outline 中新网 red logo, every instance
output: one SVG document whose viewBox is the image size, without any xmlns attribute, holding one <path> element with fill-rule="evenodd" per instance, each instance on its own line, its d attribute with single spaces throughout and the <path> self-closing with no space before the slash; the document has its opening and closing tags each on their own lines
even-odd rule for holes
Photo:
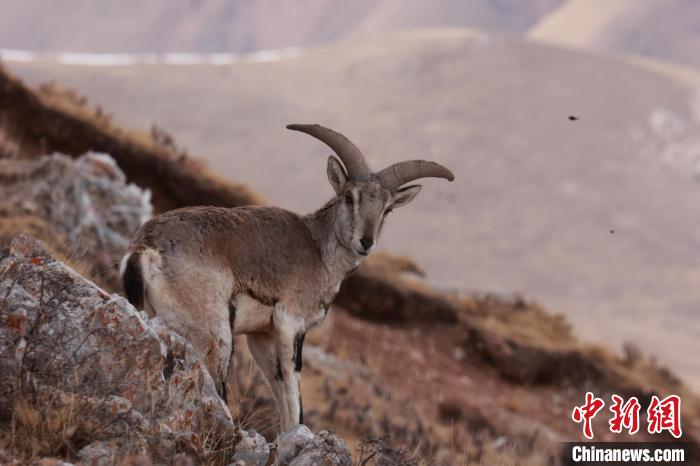
<svg viewBox="0 0 700 466">
<path fill-rule="evenodd" d="M 647 430 L 651 435 L 667 431 L 676 438 L 680 438 L 682 434 L 681 421 L 681 398 L 676 395 L 670 395 L 663 399 L 659 399 L 657 395 L 653 395 L 647 409 Z M 612 402 L 609 409 L 612 414 L 608 422 L 610 431 L 614 433 L 621 433 L 625 431 L 632 435 L 638 432 L 640 428 L 640 420 L 641 404 L 635 396 L 625 400 L 621 396 L 614 394 L 611 396 Z M 597 397 L 591 392 L 587 392 L 583 404 L 574 407 L 571 417 L 574 422 L 582 424 L 583 435 L 588 439 L 594 439 L 592 420 L 605 407 L 605 401 Z"/>
</svg>

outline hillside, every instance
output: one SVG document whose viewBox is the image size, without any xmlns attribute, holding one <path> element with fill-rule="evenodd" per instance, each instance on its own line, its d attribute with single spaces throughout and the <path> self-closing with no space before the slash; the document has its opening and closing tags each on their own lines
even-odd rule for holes
<svg viewBox="0 0 700 466">
<path fill-rule="evenodd" d="M 193 459 L 208 464 L 228 464 L 240 454 L 283 460 L 297 454 L 305 458 L 288 464 L 352 464 L 375 466 L 406 464 L 525 465 L 556 464 L 562 453 L 560 441 L 581 438 L 580 427 L 570 421 L 570 408 L 581 401 L 581 386 L 607 398 L 611 392 L 637 396 L 645 406 L 652 395 L 680 394 L 683 400 L 683 439 L 692 453 L 698 455 L 700 399 L 674 375 L 632 345 L 619 353 L 578 340 L 567 321 L 522 296 L 445 292 L 430 285 L 420 267 L 410 259 L 375 253 L 345 281 L 326 322 L 309 333 L 304 350 L 303 396 L 307 423 L 314 431 L 331 429 L 350 444 L 330 434 L 294 433 L 274 441 L 276 420 L 269 395 L 240 340 L 236 344 L 236 363 L 229 381 L 231 418 L 213 392 L 211 380 L 199 361 L 162 322 L 137 313 L 123 298 L 106 293 L 121 289 L 114 272 L 126 246 L 123 240 L 145 214 L 174 206 L 196 203 L 234 205 L 261 201 L 245 186 L 223 180 L 156 132 L 148 136 L 117 126 L 64 91 L 32 90 L 0 68 L 0 199 L 8 200 L 0 209 L 0 310 L 4 317 L 0 322 L 0 364 L 11 377 L 0 393 L 0 451 L 0 462 L 42 459 L 41 464 L 59 466 L 60 460 L 94 462 L 105 457 L 136 464 Z M 597 420 L 597 439 L 617 439 L 604 428 L 605 418 Z M 113 153 L 80 155 L 84 146 Z M 52 253 L 78 268 L 73 272 L 51 257 Z M 29 236 L 16 234 L 23 231 L 46 241 L 50 251 Z M 187 184 L 197 189 L 171 190 L 174 183 Z M 240 427 L 264 433 L 270 443 L 255 433 L 238 431 Z M 42 153 L 60 150 L 69 154 L 39 157 Z M 212 416 L 223 423 L 223 431 L 211 424 Z M 152 167 L 154 176 L 144 176 L 144 167 Z M 85 278 L 98 280 L 104 291 Z M 650 440 L 642 432 L 634 440 Z M 306 444 L 298 449 L 283 444 Z M 146 188 L 153 193 L 153 208 Z"/>
<path fill-rule="evenodd" d="M 569 0 L 541 20 L 529 31 L 528 36 L 533 39 L 580 48 L 587 48 L 599 51 L 611 51 L 642 56 L 696 67 L 700 65 L 700 38 L 697 33 L 700 22 L 700 3 L 684 0 Z"/>
<path fill-rule="evenodd" d="M 419 27 L 467 26 L 514 32 L 524 32 L 563 0 L 471 0 L 467 2 L 456 0 L 440 0 L 428 2 L 417 0 L 359 0 L 350 2 L 339 0 L 300 0 L 280 2 L 273 0 L 250 1 L 242 0 L 156 0 L 140 5 L 135 16 L 133 4 L 112 0 L 96 2 L 63 0 L 34 0 L 22 2 L 0 0 L 0 47 L 41 51 L 104 52 L 243 52 L 332 42 L 359 33 L 382 33 Z"/>
<path fill-rule="evenodd" d="M 695 73 L 660 72 L 618 60 L 464 30 L 450 29 L 388 35 L 381 40 L 354 41 L 305 51 L 301 57 L 268 63 L 243 63 L 225 67 L 61 67 L 50 64 L 12 64 L 12 69 L 33 84 L 51 80 L 71 86 L 114 113 L 116 121 L 131 127 L 146 127 L 154 120 L 176 135 L 179 142 L 205 156 L 218 174 L 256 185 L 273 203 L 305 212 L 317 207 L 332 193 L 323 176 L 326 149 L 310 139 L 282 129 L 291 121 L 317 121 L 345 132 L 363 148 L 374 168 L 411 156 L 436 160 L 453 169 L 459 181 L 451 186 L 431 181 L 406 216 L 400 210 L 388 221 L 381 248 L 415 257 L 436 283 L 457 288 L 526 293 L 551 308 L 565 313 L 585 336 L 620 347 L 627 340 L 635 341 L 694 382 L 700 381 L 700 364 L 693 356 L 700 324 L 692 320 L 699 297 L 695 256 L 700 226 L 692 215 L 678 215 L 678 205 L 693 211 L 700 205 L 695 152 L 699 115 Z"/>
</svg>

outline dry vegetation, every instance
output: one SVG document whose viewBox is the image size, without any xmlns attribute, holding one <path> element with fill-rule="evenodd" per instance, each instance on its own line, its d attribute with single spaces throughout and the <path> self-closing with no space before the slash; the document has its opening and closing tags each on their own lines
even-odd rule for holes
<svg viewBox="0 0 700 466">
<path fill-rule="evenodd" d="M 589 380 L 613 390 L 623 390 L 627 385 L 672 392 L 681 388 L 681 382 L 666 369 L 657 366 L 653 360 L 644 358 L 635 347 L 629 345 L 625 355 L 616 355 L 600 347 L 579 342 L 563 316 L 552 314 L 520 296 L 502 297 L 487 294 L 462 297 L 435 289 L 411 276 L 419 268 L 407 259 L 383 255 L 372 256 L 354 275 L 344 282 L 336 303 L 358 318 L 395 325 L 420 324 L 426 326 L 448 325 L 464 335 L 472 353 L 477 354 L 494 367 L 507 379 L 520 384 L 563 383 L 578 384 Z"/>
<path fill-rule="evenodd" d="M 309 425 L 316 429 L 331 427 L 356 446 L 358 464 L 423 464 L 440 461 L 453 464 L 543 464 L 545 458 L 557 458 L 556 441 L 578 438 L 578 428 L 569 421 L 570 406 L 579 403 L 583 386 L 604 393 L 618 392 L 647 399 L 653 394 L 677 393 L 683 396 L 686 441 L 697 442 L 700 414 L 699 400 L 670 373 L 629 345 L 623 355 L 578 341 L 564 319 L 523 298 L 488 295 L 461 295 L 436 289 L 423 282 L 421 269 L 409 259 L 380 254 L 370 259 L 344 283 L 329 321 L 309 338 L 303 390 Z M 61 151 L 76 157 L 88 149 L 109 152 L 130 180 L 152 190 L 157 210 L 193 204 L 237 205 L 263 202 L 251 189 L 216 178 L 198 163 L 181 153 L 170 137 L 156 129 L 150 137 L 138 136 L 114 126 L 102 111 L 91 111 L 84 100 L 52 86 L 35 93 L 0 69 L 0 119 L 7 137 L 0 147 L 10 147 L 6 154 L 32 158 L 44 152 Z M 7 424 L 0 445 L 29 459 L 38 455 L 64 455 L 78 447 L 81 429 L 92 428 L 84 413 L 71 410 L 71 400 L 28 389 L 1 418 Z M 230 381 L 237 396 L 231 408 L 241 424 L 271 435 L 275 421 L 268 394 L 238 341 L 237 366 Z M 62 243 L 40 218 L 8 218 L 1 222 L 3 238 L 23 229 L 60 248 Z"/>
<path fill-rule="evenodd" d="M 126 174 L 130 181 L 153 190 L 156 207 L 165 210 L 185 205 L 198 204 L 226 205 L 230 206 L 262 203 L 262 198 L 247 188 L 221 179 L 204 167 L 203 163 L 188 157 L 186 153 L 167 143 L 171 139 L 156 129 L 148 136 L 124 130 L 112 125 L 108 116 L 99 107 L 93 109 L 72 91 L 64 90 L 53 85 L 44 86 L 37 92 L 33 92 L 0 67 L 0 125 L 7 136 L 11 137 L 23 155 L 28 156 L 42 155 L 54 151 L 74 156 L 78 156 L 89 151 L 98 151 L 111 154 Z"/>
<path fill-rule="evenodd" d="M 579 428 L 569 421 L 571 407 L 579 403 L 584 387 L 605 397 L 612 393 L 638 397 L 645 406 L 652 394 L 664 396 L 675 392 L 683 397 L 687 441 L 696 438 L 700 411 L 697 397 L 666 369 L 630 345 L 622 356 L 603 347 L 579 342 L 563 318 L 549 313 L 536 304 L 518 296 L 508 297 L 489 295 L 459 296 L 434 290 L 406 272 L 404 263 L 392 272 L 385 257 L 371 257 L 345 284 L 336 304 L 352 311 L 334 315 L 325 334 L 312 334 L 310 341 L 335 354 L 347 364 L 358 363 L 367 366 L 368 374 L 356 375 L 374 388 L 364 395 L 353 381 L 331 381 L 336 392 L 325 396 L 329 408 L 320 414 L 319 426 L 341 417 L 341 424 L 354 426 L 355 434 L 390 435 L 395 442 L 418 449 L 418 458 L 437 457 L 452 463 L 470 444 L 469 464 L 504 464 L 498 458 L 508 450 L 520 459 L 514 464 L 526 464 L 524 457 L 536 457 L 532 464 L 542 464 L 542 456 L 557 457 L 557 441 L 580 438 Z M 596 433 L 606 440 L 613 440 L 602 422 Z M 366 427 L 372 418 L 381 420 L 384 430 Z M 455 451 L 445 452 L 444 444 L 456 445 Z M 345 398 L 345 409 L 333 405 Z M 367 417 L 357 418 L 357 412 L 365 412 Z M 435 311 L 432 321 L 426 308 Z M 412 303 L 426 303 L 414 309 Z"/>
<path fill-rule="evenodd" d="M 119 404 L 109 396 L 87 396 L 70 392 L 77 387 L 60 389 L 43 386 L 36 381 L 53 377 L 45 372 L 52 370 L 47 366 L 27 367 L 15 377 L 3 379 L 4 389 L 12 395 L 2 398 L 10 401 L 0 413 L 0 462 L 13 460 L 28 464 L 40 458 L 58 458 L 74 461 L 78 459 L 78 452 L 96 440 L 103 439 L 109 443 L 114 436 L 119 436 L 119 444 L 110 447 L 121 453 L 120 457 L 113 458 L 114 464 L 130 464 L 132 460 L 148 466 L 155 460 L 167 461 L 174 454 L 163 447 L 163 439 L 157 433 L 145 434 L 133 428 L 133 411 L 118 411 Z M 227 465 L 237 439 L 222 430 L 211 414 L 203 410 L 195 412 L 192 432 L 178 435 L 171 446 L 185 462 L 186 457 L 206 458 L 205 465 Z M 92 390 L 84 384 L 78 389 L 83 392 Z M 91 388 L 96 392 L 104 392 L 104 386 Z M 142 455 L 139 451 L 147 451 L 147 456 Z"/>
</svg>

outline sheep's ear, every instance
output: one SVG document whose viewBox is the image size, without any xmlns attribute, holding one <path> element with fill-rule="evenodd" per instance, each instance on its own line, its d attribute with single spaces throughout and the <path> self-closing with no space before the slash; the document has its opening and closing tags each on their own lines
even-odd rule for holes
<svg viewBox="0 0 700 466">
<path fill-rule="evenodd" d="M 327 171 L 328 178 L 337 195 L 343 192 L 346 182 L 347 184 L 348 179 L 347 175 L 344 169 L 338 160 L 334 156 L 330 156 L 328 160 Z"/>
<path fill-rule="evenodd" d="M 412 185 L 398 189 L 393 193 L 390 208 L 393 209 L 404 206 L 413 200 L 422 189 L 422 185 Z"/>
</svg>

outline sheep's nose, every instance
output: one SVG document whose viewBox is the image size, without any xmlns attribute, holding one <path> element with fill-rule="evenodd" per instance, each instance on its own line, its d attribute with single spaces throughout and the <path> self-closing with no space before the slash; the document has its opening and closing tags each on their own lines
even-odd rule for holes
<svg viewBox="0 0 700 466">
<path fill-rule="evenodd" d="M 374 244 L 374 240 L 371 238 L 361 238 L 360 241 L 361 244 L 365 250 L 369 250 Z"/>
</svg>

